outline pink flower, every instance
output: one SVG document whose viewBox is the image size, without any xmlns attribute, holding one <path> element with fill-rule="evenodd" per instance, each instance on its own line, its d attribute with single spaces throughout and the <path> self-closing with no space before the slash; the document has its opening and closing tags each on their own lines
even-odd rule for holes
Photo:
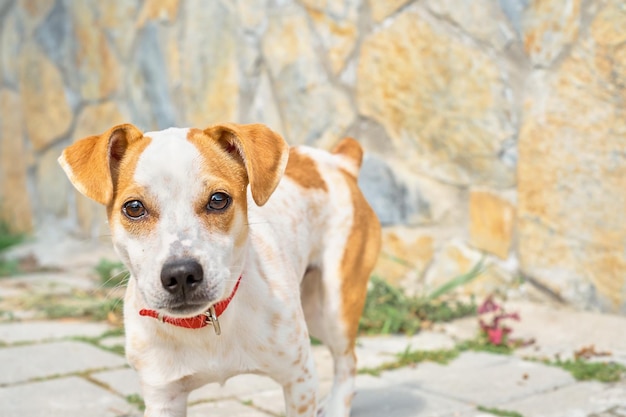
<svg viewBox="0 0 626 417">
<path fill-rule="evenodd" d="M 500 306 L 493 301 L 493 296 L 489 295 L 485 300 L 478 308 L 477 312 L 479 313 L 477 314 L 483 314 L 487 313 L 494 312 L 501 309 L 501 306 Z"/>
<path fill-rule="evenodd" d="M 494 301 L 492 296 L 488 296 L 478 309 L 479 316 L 479 322 L 482 333 L 486 336 L 489 343 L 497 346 L 504 345 L 513 346 L 511 345 L 527 344 L 525 342 L 508 338 L 508 336 L 513 330 L 504 324 L 507 319 L 519 321 L 520 317 L 518 313 L 507 313 L 502 306 L 498 304 Z M 532 344 L 532 341 L 527 342 Z"/>
<path fill-rule="evenodd" d="M 490 342 L 491 343 L 495 345 L 501 345 L 503 340 L 504 333 L 503 329 L 499 329 L 495 328 L 497 329 L 487 329 L 487 332 L 488 338 Z"/>
</svg>

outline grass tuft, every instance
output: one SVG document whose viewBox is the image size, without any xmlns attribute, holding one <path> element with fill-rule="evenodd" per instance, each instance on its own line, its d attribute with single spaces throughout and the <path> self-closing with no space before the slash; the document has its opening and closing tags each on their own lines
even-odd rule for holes
<svg viewBox="0 0 626 417">
<path fill-rule="evenodd" d="M 358 371 L 361 374 L 367 374 L 375 376 L 379 376 L 381 372 L 409 366 L 414 366 L 419 363 L 428 362 L 434 362 L 440 364 L 446 364 L 458 357 L 460 351 L 456 349 L 445 349 L 428 351 L 418 350 L 411 351 L 409 346 L 405 351 L 396 356 L 397 359 L 374 368 L 363 368 Z"/>
<path fill-rule="evenodd" d="M 131 394 L 126 396 L 126 401 L 131 404 L 136 406 L 140 411 L 144 411 L 145 409 L 145 403 L 141 395 L 137 394 Z"/>
<path fill-rule="evenodd" d="M 524 417 L 523 415 L 517 412 L 513 411 L 504 410 L 496 408 L 492 408 L 483 406 L 479 406 L 478 405 L 477 410 L 498 416 L 503 417 Z"/>
<path fill-rule="evenodd" d="M 401 290 L 395 287 L 378 277 L 372 277 L 360 323 L 360 332 L 366 334 L 391 334 L 395 333 L 414 334 L 432 322 L 447 322 L 458 318 L 476 315 L 476 305 L 473 299 L 467 302 L 458 300 L 438 299 L 446 293 L 439 289 L 435 291 L 436 299 L 431 295 L 424 297 L 409 297 Z M 467 280 L 456 280 L 455 286 L 446 285 L 444 290 L 449 291 Z"/>
<path fill-rule="evenodd" d="M 14 275 L 19 273 L 19 262 L 16 260 L 7 260 L 2 256 L 2 252 L 11 247 L 21 242 L 24 238 L 23 234 L 15 233 L 6 222 L 0 220 L 0 277 Z"/>
<path fill-rule="evenodd" d="M 109 259 L 101 259 L 97 265 L 94 268 L 95 273 L 99 276 L 102 286 L 105 287 L 112 288 L 126 285 L 129 275 L 129 274 L 125 267 L 121 262 L 108 260 Z"/>
<path fill-rule="evenodd" d="M 613 362 L 590 362 L 584 359 L 578 358 L 573 360 L 562 360 L 558 359 L 555 361 L 543 361 L 543 363 L 561 368 L 571 373 L 576 380 L 583 381 L 588 381 L 593 380 L 606 383 L 618 382 L 626 377 L 626 366 Z"/>
</svg>

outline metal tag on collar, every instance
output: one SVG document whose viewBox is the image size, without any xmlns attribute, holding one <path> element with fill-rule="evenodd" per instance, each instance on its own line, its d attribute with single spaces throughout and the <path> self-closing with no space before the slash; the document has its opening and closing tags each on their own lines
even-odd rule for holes
<svg viewBox="0 0 626 417">
<path fill-rule="evenodd" d="M 208 323 L 212 324 L 216 335 L 220 335 L 221 333 L 221 328 L 216 314 L 215 307 L 211 306 L 209 310 L 205 314 L 207 318 L 207 323 Z"/>
</svg>

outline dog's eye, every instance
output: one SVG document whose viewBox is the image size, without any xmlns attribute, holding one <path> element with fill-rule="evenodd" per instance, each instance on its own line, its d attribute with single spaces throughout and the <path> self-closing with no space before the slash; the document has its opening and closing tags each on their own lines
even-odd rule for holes
<svg viewBox="0 0 626 417">
<path fill-rule="evenodd" d="M 207 208 L 210 210 L 219 211 L 226 209 L 230 205 L 231 201 L 231 197 L 225 193 L 221 192 L 218 192 L 211 195 Z"/>
<path fill-rule="evenodd" d="M 137 200 L 131 200 L 133 201 L 126 202 L 123 206 L 122 212 L 129 218 L 132 219 L 137 219 L 146 215 L 147 211 L 141 202 Z"/>
</svg>

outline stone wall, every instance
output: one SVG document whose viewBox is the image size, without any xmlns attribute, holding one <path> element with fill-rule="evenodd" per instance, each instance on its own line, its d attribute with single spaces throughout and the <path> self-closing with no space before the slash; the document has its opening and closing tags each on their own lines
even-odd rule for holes
<svg viewBox="0 0 626 417">
<path fill-rule="evenodd" d="M 507 286 L 521 275 L 579 307 L 626 312 L 626 4 L 619 0 L 123 0 L 111 1 L 7 0 L 0 2 L 0 200 L 2 217 L 15 227 L 50 242 L 70 236 L 97 238 L 107 233 L 102 209 L 75 192 L 55 162 L 62 148 L 76 140 L 127 120 L 148 131 L 173 125 L 202 127 L 219 121 L 264 122 L 285 136 L 290 143 L 329 147 L 342 136 L 355 136 L 367 151 L 360 182 L 385 226 L 384 249 L 376 273 L 413 291 L 426 291 L 475 265 L 484 256 L 489 267 L 466 291 L 488 292 Z"/>
</svg>

